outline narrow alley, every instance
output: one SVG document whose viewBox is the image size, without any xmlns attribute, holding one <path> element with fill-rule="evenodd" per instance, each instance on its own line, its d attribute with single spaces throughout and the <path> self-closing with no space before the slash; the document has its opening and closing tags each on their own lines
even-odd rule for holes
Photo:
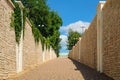
<svg viewBox="0 0 120 80">
<path fill-rule="evenodd" d="M 28 72 L 24 74 L 17 77 L 16 78 L 15 80 L 112 80 L 112 79 L 103 74 L 101 74 L 94 70 L 82 64 L 81 64 L 78 62 L 68 58 L 58 58 L 53 60 L 52 60 L 43 64 Z"/>
</svg>

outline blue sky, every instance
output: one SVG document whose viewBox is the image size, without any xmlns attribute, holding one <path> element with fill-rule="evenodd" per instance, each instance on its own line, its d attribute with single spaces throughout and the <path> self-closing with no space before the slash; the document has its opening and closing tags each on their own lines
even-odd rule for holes
<svg viewBox="0 0 120 80">
<path fill-rule="evenodd" d="M 47 4 L 48 4 L 51 9 L 52 10 L 56 11 L 62 19 L 63 21 L 63 26 L 61 26 L 60 30 L 61 36 L 59 37 L 63 40 L 61 41 L 62 49 L 59 51 L 62 53 L 68 53 L 68 50 L 66 50 L 66 42 L 69 28 L 73 29 L 75 31 L 81 32 L 81 27 L 83 26 L 87 28 L 92 20 L 96 14 L 96 9 L 98 4 L 100 0 L 90 0 L 92 1 L 88 0 L 48 0 Z"/>
</svg>

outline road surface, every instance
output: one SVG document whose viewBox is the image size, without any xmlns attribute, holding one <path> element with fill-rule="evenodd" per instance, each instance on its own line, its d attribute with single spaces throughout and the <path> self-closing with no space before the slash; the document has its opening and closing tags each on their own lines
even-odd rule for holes
<svg viewBox="0 0 120 80">
<path fill-rule="evenodd" d="M 59 59 L 55 59 L 45 63 L 41 65 L 40 65 L 34 69 L 16 78 L 15 80 L 112 80 L 112 79 L 108 77 L 103 74 L 101 74 L 90 68 L 76 61 L 72 60 L 68 58 L 57 58 Z"/>
</svg>

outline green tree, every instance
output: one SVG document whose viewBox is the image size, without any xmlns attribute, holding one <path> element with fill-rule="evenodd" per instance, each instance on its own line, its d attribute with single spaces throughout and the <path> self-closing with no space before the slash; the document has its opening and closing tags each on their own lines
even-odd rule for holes
<svg viewBox="0 0 120 80">
<path fill-rule="evenodd" d="M 49 45 L 52 46 L 55 51 L 58 57 L 59 55 L 59 49 L 61 48 L 60 43 L 61 39 L 58 37 L 60 37 L 60 33 L 59 30 L 61 25 L 62 27 L 62 20 L 59 16 L 57 12 L 53 11 L 51 11 L 49 7 L 46 3 L 46 0 L 21 0 L 24 5 L 27 9 L 28 14 L 27 14 L 29 19 L 32 20 L 33 23 L 36 28 L 39 29 L 39 30 L 42 35 L 43 36 L 44 36 L 46 41 L 44 41 L 48 44 L 47 45 L 51 44 Z"/>
<path fill-rule="evenodd" d="M 50 12 L 51 26 L 49 26 L 48 30 L 48 34 L 47 34 L 49 38 L 50 36 L 51 45 L 54 49 L 57 55 L 58 57 L 59 55 L 59 51 L 61 47 L 60 43 L 61 39 L 58 37 L 60 37 L 60 33 L 59 30 L 61 25 L 62 27 L 62 19 L 58 16 L 57 12 L 52 11 Z"/>
<path fill-rule="evenodd" d="M 74 45 L 76 44 L 79 39 L 80 36 L 81 38 L 81 34 L 76 31 L 74 31 L 71 29 L 70 28 L 68 35 L 67 48 L 69 50 L 71 50 Z"/>
</svg>

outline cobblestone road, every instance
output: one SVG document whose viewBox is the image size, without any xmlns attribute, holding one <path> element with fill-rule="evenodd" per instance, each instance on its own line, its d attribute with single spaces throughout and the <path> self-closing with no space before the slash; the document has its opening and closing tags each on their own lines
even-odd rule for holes
<svg viewBox="0 0 120 80">
<path fill-rule="evenodd" d="M 59 59 L 52 60 L 41 65 L 32 70 L 27 73 L 26 73 L 23 75 L 22 75 L 15 79 L 16 80 L 113 80 L 103 74 L 101 74 L 90 68 L 86 66 L 68 58 L 57 58 Z"/>
</svg>

